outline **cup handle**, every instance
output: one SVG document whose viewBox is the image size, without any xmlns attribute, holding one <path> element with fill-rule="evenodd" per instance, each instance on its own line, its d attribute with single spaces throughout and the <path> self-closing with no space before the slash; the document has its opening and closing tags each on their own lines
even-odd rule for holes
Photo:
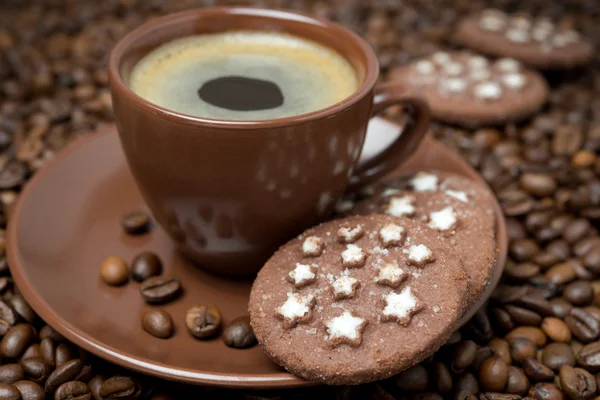
<svg viewBox="0 0 600 400">
<path fill-rule="evenodd" d="M 375 90 L 374 101 L 371 118 L 375 116 L 390 106 L 400 104 L 405 106 L 411 117 L 400 136 L 387 149 L 356 169 L 350 180 L 348 188 L 354 190 L 376 180 L 396 167 L 415 151 L 427 132 L 430 121 L 430 110 L 426 100 L 417 95 L 407 92 L 403 85 L 396 83 L 391 83 L 378 86 Z"/>
</svg>

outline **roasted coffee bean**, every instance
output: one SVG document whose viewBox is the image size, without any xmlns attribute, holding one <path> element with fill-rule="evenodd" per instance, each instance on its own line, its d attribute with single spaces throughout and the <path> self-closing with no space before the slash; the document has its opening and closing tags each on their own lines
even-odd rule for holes
<svg viewBox="0 0 600 400">
<path fill-rule="evenodd" d="M 525 308 L 535 312 L 543 316 L 552 315 L 552 308 L 550 302 L 545 298 L 529 294 L 527 294 L 515 300 L 514 304 Z M 547 288 L 542 288 L 542 290 L 548 289 L 553 291 L 555 289 L 549 287 L 553 285 L 551 282 L 544 282 L 544 285 L 548 284 Z M 529 281 L 533 283 L 533 279 Z M 551 293 L 550 297 L 553 295 Z"/>
<path fill-rule="evenodd" d="M 0 383 L 0 400 L 21 400 L 22 398 L 21 394 L 17 388 L 17 387 L 11 384 L 5 383 Z"/>
<path fill-rule="evenodd" d="M 91 379 L 88 383 L 89 388 L 92 395 L 95 400 L 104 400 L 100 394 L 100 389 L 102 384 L 106 381 L 106 377 L 102 375 L 97 375 Z"/>
<path fill-rule="evenodd" d="M 592 399 L 595 395 L 597 386 L 596 379 L 590 373 L 583 369 L 579 368 L 574 368 L 571 366 L 564 366 L 560 368 L 559 374 L 560 384 L 562 389 L 569 398 L 579 400 L 585 400 Z"/>
<path fill-rule="evenodd" d="M 527 377 L 522 369 L 514 366 L 508 366 L 508 378 L 507 383 L 504 389 L 506 393 L 522 395 L 526 394 L 529 388 L 529 381 Z"/>
<path fill-rule="evenodd" d="M 540 251 L 538 244 L 534 241 L 530 239 L 523 239 L 512 242 L 509 249 L 511 254 L 514 259 L 520 262 L 525 262 L 530 260 Z"/>
<path fill-rule="evenodd" d="M 546 344 L 547 338 L 544 332 L 540 328 L 528 326 L 524 326 L 522 327 L 518 327 L 513 330 L 507 334 L 506 339 L 510 342 L 516 338 L 523 338 L 527 339 L 537 346 L 542 347 Z"/>
<path fill-rule="evenodd" d="M 174 324 L 171 316 L 165 309 L 153 309 L 151 310 L 146 310 L 142 316 L 142 326 L 144 330 L 154 336 L 154 337 L 166 339 L 172 336 L 174 332 Z"/>
<path fill-rule="evenodd" d="M 506 226 L 510 241 L 514 241 L 524 239 L 528 236 L 527 235 L 522 225 L 517 219 L 513 218 L 506 218 Z"/>
<path fill-rule="evenodd" d="M 135 257 L 131 264 L 131 274 L 133 279 L 139 282 L 141 282 L 149 278 L 162 274 L 163 266 L 162 262 L 158 256 L 152 252 L 146 251 L 141 253 Z"/>
<path fill-rule="evenodd" d="M 28 358 L 22 360 L 20 362 L 26 377 L 30 380 L 41 384 L 45 382 L 51 372 L 51 368 L 45 363 L 43 359 L 39 358 Z"/>
<path fill-rule="evenodd" d="M 487 392 L 489 393 L 484 393 L 480 394 L 480 400 L 520 400 L 521 396 L 517 395 L 498 393 L 493 393 Z"/>
<path fill-rule="evenodd" d="M 566 286 L 563 292 L 565 299 L 575 306 L 584 306 L 589 305 L 593 302 L 594 294 L 593 287 L 591 283 L 586 281 L 578 281 L 570 283 Z"/>
<path fill-rule="evenodd" d="M 487 345 L 492 348 L 496 356 L 499 357 L 508 364 L 512 364 L 512 359 L 510 353 L 510 346 L 507 340 L 498 338 L 493 338 Z"/>
<path fill-rule="evenodd" d="M 519 337 L 507 338 L 509 342 L 511 358 L 512 358 L 513 362 L 520 363 L 524 361 L 525 359 L 535 357 L 537 352 L 537 346 L 530 340 L 525 337 Z"/>
<path fill-rule="evenodd" d="M 468 323 L 466 323 L 462 330 L 467 337 L 477 342 L 483 343 L 489 341 L 493 336 L 493 331 L 488 317 L 484 309 L 477 311 Z"/>
<path fill-rule="evenodd" d="M 524 296 L 526 296 L 529 290 L 526 286 L 511 286 L 499 284 L 493 292 L 491 298 L 495 301 L 501 304 L 508 304 L 513 303 Z"/>
<path fill-rule="evenodd" d="M 181 284 L 180 279 L 176 276 L 156 276 L 158 277 L 153 277 L 146 280 L 141 284 L 140 291 L 142 296 L 146 302 L 152 304 L 165 303 L 178 297 L 181 291 Z"/>
<path fill-rule="evenodd" d="M 61 343 L 56 347 L 55 358 L 55 363 L 56 367 L 57 367 L 77 357 L 79 354 L 78 350 L 74 348 L 72 344 L 65 342 L 66 343 Z"/>
<path fill-rule="evenodd" d="M 30 358 L 40 358 L 42 357 L 41 353 L 40 344 L 36 343 L 31 345 L 25 350 L 25 351 L 21 357 L 22 360 Z"/>
<path fill-rule="evenodd" d="M 50 374 L 45 383 L 45 391 L 48 393 L 53 393 L 57 390 L 59 386 L 74 379 L 81 371 L 83 367 L 83 363 L 79 359 L 75 359 L 58 366 L 54 371 Z"/>
<path fill-rule="evenodd" d="M 13 309 L 10 305 L 1 300 L 0 301 L 0 319 L 4 321 L 9 325 L 11 326 L 16 324 L 17 320 L 17 315 Z"/>
<path fill-rule="evenodd" d="M 25 350 L 34 338 L 34 332 L 31 326 L 27 324 L 18 324 L 13 327 L 5 334 L 0 343 L 0 351 L 3 356 L 9 358 L 15 358 L 21 355 Z"/>
<path fill-rule="evenodd" d="M 532 262 L 518 263 L 508 263 L 506 266 L 504 271 L 505 275 L 516 281 L 526 281 L 530 278 L 536 275 L 540 272 L 540 267 Z"/>
<path fill-rule="evenodd" d="M 37 318 L 35 311 L 31 308 L 24 298 L 19 294 L 14 294 L 10 299 L 10 304 L 19 316 L 24 320 L 30 323 L 34 323 Z"/>
<path fill-rule="evenodd" d="M 542 354 L 542 363 L 551 369 L 557 371 L 564 365 L 574 366 L 576 362 L 575 356 L 572 350 L 570 345 L 565 343 L 550 343 L 543 349 Z"/>
<path fill-rule="evenodd" d="M 14 189 L 18 187 L 23 184 L 27 175 L 27 169 L 24 164 L 18 161 L 13 161 L 0 170 L 0 190 Z"/>
<path fill-rule="evenodd" d="M 453 379 L 452 375 L 447 367 L 444 363 L 440 362 L 434 362 L 432 365 L 431 372 L 432 382 L 435 386 L 435 391 L 442 394 L 447 394 L 451 392 L 453 387 Z"/>
<path fill-rule="evenodd" d="M 0 366 L 0 383 L 13 383 L 20 380 L 24 379 L 24 372 L 22 366 L 19 364 L 5 364 Z"/>
<path fill-rule="evenodd" d="M 587 219 L 580 218 L 572 220 L 563 232 L 563 238 L 569 242 L 574 243 L 583 238 L 589 233 L 591 226 L 590 222 Z"/>
<path fill-rule="evenodd" d="M 186 321 L 186 325 L 189 331 L 194 337 L 202 339 L 205 338 L 209 338 L 215 335 L 220 331 L 221 325 L 221 315 L 217 307 L 213 305 L 206 306 L 202 305 L 194 306 L 187 310 L 185 321 Z"/>
<path fill-rule="evenodd" d="M 131 235 L 139 235 L 148 232 L 151 224 L 151 220 L 148 214 L 144 212 L 140 211 L 135 211 L 126 214 L 122 216 L 121 223 L 123 228 L 125 232 Z"/>
<path fill-rule="evenodd" d="M 92 396 L 89 388 L 87 384 L 83 382 L 77 381 L 72 381 L 61 384 L 56 391 L 55 396 L 55 400 L 91 400 Z"/>
<path fill-rule="evenodd" d="M 100 267 L 100 275 L 103 281 L 107 284 L 113 286 L 119 286 L 127 283 L 129 274 L 128 270 L 127 265 L 124 260 L 117 257 L 112 256 L 105 259 L 102 263 Z"/>
<path fill-rule="evenodd" d="M 94 376 L 94 372 L 92 366 L 89 364 L 85 364 L 87 365 L 84 365 L 81 371 L 74 379 L 74 380 L 78 381 L 87 382 Z"/>
<path fill-rule="evenodd" d="M 109 400 L 124 399 L 132 398 L 139 390 L 139 388 L 135 381 L 131 378 L 123 376 L 113 376 L 105 381 L 100 387 L 99 393 L 101 398 Z"/>
<path fill-rule="evenodd" d="M 46 364 L 53 368 L 56 364 L 56 346 L 53 340 L 49 337 L 44 339 L 40 343 L 40 348 L 42 357 Z"/>
<path fill-rule="evenodd" d="M 509 314 L 503 309 L 499 308 L 490 308 L 490 317 L 492 318 L 492 322 L 500 329 L 505 332 L 512 330 L 514 327 L 514 323 L 511 318 Z"/>
<path fill-rule="evenodd" d="M 483 363 L 485 361 L 489 358 L 493 357 L 495 355 L 494 351 L 491 347 L 487 346 L 483 346 L 478 348 L 475 359 L 472 364 L 472 368 L 476 371 L 478 371 Z"/>
<path fill-rule="evenodd" d="M 547 381 L 552 381 L 555 375 L 553 371 L 535 358 L 528 358 L 523 361 L 522 366 L 524 371 L 528 378 L 534 382 Z"/>
<path fill-rule="evenodd" d="M 250 318 L 247 316 L 243 316 L 235 319 L 228 324 L 223 331 L 222 338 L 225 344 L 230 347 L 239 348 L 247 348 L 253 346 L 257 343 L 254 333 L 250 324 Z"/>
<path fill-rule="evenodd" d="M 575 308 L 570 311 L 569 315 L 565 318 L 565 322 L 571 331 L 574 337 L 584 343 L 588 343 L 596 339 L 600 334 L 600 322 L 588 311 L 579 308 Z"/>
<path fill-rule="evenodd" d="M 587 369 L 593 371 L 600 371 L 600 342 L 594 342 L 586 345 L 580 349 L 577 355 L 577 360 L 578 364 Z"/>
<path fill-rule="evenodd" d="M 562 298 L 554 298 L 549 301 L 551 305 L 552 311 L 552 315 L 559 318 L 565 318 L 570 312 L 573 307 L 569 302 Z"/>
<path fill-rule="evenodd" d="M 564 262 L 555 265 L 546 271 L 545 276 L 552 282 L 558 284 L 565 284 L 570 282 L 576 279 L 576 272 L 574 267 L 572 263 L 568 262 Z"/>
<path fill-rule="evenodd" d="M 40 336 L 40 340 L 42 340 L 46 338 L 51 338 L 55 343 L 59 343 L 65 340 L 64 337 L 50 326 L 49 325 L 45 325 L 40 331 L 39 338 Z"/>
<path fill-rule="evenodd" d="M 463 392 L 463 394 L 467 394 L 474 395 L 480 391 L 478 379 L 471 373 L 466 373 L 461 376 L 457 380 L 455 389 L 457 393 Z"/>
<path fill-rule="evenodd" d="M 39 384 L 32 381 L 22 380 L 12 384 L 20 391 L 23 400 L 44 400 L 46 397 L 44 390 Z"/>
<path fill-rule="evenodd" d="M 541 328 L 548 337 L 552 340 L 556 342 L 562 342 L 567 343 L 571 341 L 571 332 L 566 324 L 561 319 L 553 317 L 547 317 L 542 321 Z"/>
<path fill-rule="evenodd" d="M 517 325 L 531 325 L 533 326 L 541 324 L 542 318 L 538 313 L 529 310 L 525 308 L 512 305 L 509 304 L 504 307 L 505 310 L 509 315 L 512 321 Z"/>
<path fill-rule="evenodd" d="M 522 188 L 531 194 L 538 197 L 542 197 L 551 195 L 556 189 L 556 184 L 555 180 L 551 177 L 547 175 L 538 173 L 527 173 L 520 176 L 519 183 Z"/>
<path fill-rule="evenodd" d="M 560 390 L 556 385 L 551 383 L 544 382 L 542 383 L 538 383 L 531 387 L 528 394 L 532 398 L 538 400 L 563 400 L 564 396 Z"/>
<path fill-rule="evenodd" d="M 500 358 L 494 356 L 483 362 L 479 371 L 479 381 L 483 391 L 499 392 L 503 390 L 508 380 L 508 365 Z"/>
<path fill-rule="evenodd" d="M 581 257 L 585 256 L 588 252 L 594 248 L 600 247 L 600 236 L 589 236 L 591 237 L 584 238 L 573 245 L 573 252 L 576 257 Z"/>
</svg>

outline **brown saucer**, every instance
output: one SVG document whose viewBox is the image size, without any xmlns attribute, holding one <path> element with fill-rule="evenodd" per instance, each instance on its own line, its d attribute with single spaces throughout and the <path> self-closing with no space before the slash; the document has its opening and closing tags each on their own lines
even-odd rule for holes
<svg viewBox="0 0 600 400">
<path fill-rule="evenodd" d="M 226 347 L 221 340 L 197 341 L 189 335 L 184 324 L 184 312 L 193 304 L 218 304 L 226 322 L 246 313 L 251 281 L 233 281 L 213 276 L 184 261 L 175 251 L 174 246 L 162 229 L 155 224 L 150 234 L 139 237 L 130 237 L 123 234 L 120 224 L 120 216 L 128 211 L 146 208 L 126 164 L 115 128 L 109 127 L 102 131 L 82 139 L 57 157 L 31 180 L 21 195 L 9 225 L 8 234 L 8 255 L 12 275 L 26 299 L 42 318 L 70 340 L 94 354 L 122 366 L 158 377 L 190 383 L 227 387 L 250 388 L 285 388 L 314 385 L 286 372 L 270 361 L 258 346 L 247 350 L 237 350 Z M 173 338 L 166 340 L 154 338 L 141 329 L 140 316 L 146 306 L 138 292 L 139 284 L 132 282 L 121 288 L 108 287 L 99 280 L 99 265 L 106 256 L 114 255 L 130 261 L 136 253 L 150 248 L 163 258 L 167 272 L 175 273 L 183 279 L 185 291 L 181 299 L 165 306 L 175 320 L 176 332 Z M 437 169 L 458 173 L 483 182 L 473 169 L 437 141 L 428 137 L 404 168 Z M 482 305 L 499 279 L 506 259 L 507 240 L 504 220 L 500 208 L 496 203 L 498 222 L 498 263 L 490 287 L 477 306 L 464 315 L 464 322 Z M 392 136 L 399 126 L 378 118 L 370 127 L 369 137 Z"/>
</svg>

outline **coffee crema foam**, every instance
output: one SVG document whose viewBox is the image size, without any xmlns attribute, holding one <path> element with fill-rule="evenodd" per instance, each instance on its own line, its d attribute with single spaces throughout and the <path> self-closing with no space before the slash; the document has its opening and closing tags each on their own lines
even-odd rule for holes
<svg viewBox="0 0 600 400">
<path fill-rule="evenodd" d="M 129 86 L 132 91 L 150 102 L 177 112 L 206 118 L 230 120 L 265 120 L 299 115 L 323 109 L 346 98 L 356 91 L 359 85 L 359 79 L 352 65 L 342 56 L 333 50 L 314 42 L 283 33 L 256 31 L 235 31 L 223 33 L 195 35 L 174 40 L 155 49 L 142 58 L 134 67 L 129 79 Z"/>
</svg>

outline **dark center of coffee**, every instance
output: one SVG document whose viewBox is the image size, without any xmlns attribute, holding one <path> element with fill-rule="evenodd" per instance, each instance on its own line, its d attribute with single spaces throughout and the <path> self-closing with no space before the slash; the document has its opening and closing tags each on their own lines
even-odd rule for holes
<svg viewBox="0 0 600 400">
<path fill-rule="evenodd" d="M 239 76 L 227 76 L 218 78 L 205 82 L 198 90 L 198 96 L 204 101 L 214 106 L 237 111 L 255 111 L 271 109 L 283 105 L 284 99 L 281 89 L 274 83 L 270 81 Z"/>
</svg>

